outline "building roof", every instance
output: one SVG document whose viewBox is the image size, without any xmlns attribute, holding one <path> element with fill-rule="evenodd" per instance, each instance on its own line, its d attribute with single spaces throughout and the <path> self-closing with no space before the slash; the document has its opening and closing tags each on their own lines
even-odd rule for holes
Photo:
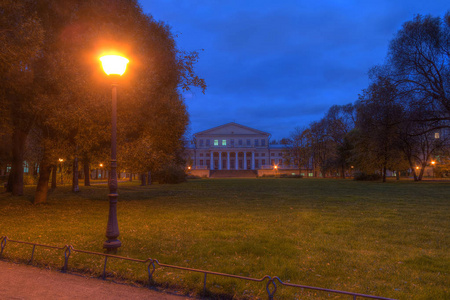
<svg viewBox="0 0 450 300">
<path fill-rule="evenodd" d="M 193 134 L 196 138 L 199 135 L 222 135 L 220 136 L 227 135 L 250 135 L 248 134 L 257 135 L 261 135 L 270 136 L 270 134 L 250 127 L 239 124 L 234 122 L 230 122 L 230 123 L 225 124 Z"/>
</svg>

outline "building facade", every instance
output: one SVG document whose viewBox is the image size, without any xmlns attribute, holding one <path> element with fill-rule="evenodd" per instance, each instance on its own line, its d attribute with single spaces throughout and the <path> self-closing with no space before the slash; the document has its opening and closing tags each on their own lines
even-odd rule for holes
<svg viewBox="0 0 450 300">
<path fill-rule="evenodd" d="M 195 170 L 255 170 L 279 168 L 290 168 L 289 162 L 285 157 L 285 149 L 283 146 L 270 144 L 270 134 L 262 131 L 232 122 L 194 134 L 194 138 L 193 143 L 188 150 L 188 168 Z"/>
</svg>

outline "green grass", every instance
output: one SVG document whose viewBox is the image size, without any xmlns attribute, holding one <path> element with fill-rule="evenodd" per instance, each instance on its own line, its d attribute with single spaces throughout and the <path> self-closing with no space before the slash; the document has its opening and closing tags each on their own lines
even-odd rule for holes
<svg viewBox="0 0 450 300">
<path fill-rule="evenodd" d="M 286 282 L 402 299 L 450 299 L 450 184 L 435 182 L 357 182 L 349 180 L 295 179 L 226 179 L 222 180 L 195 180 L 179 185 L 157 185 L 142 187 L 136 182 L 119 185 L 118 217 L 122 244 L 118 255 L 142 259 L 155 258 L 163 263 L 257 278 L 267 275 L 276 276 Z M 104 184 L 90 187 L 82 187 L 79 194 L 70 193 L 69 187 L 57 188 L 49 197 L 48 204 L 35 206 L 30 203 L 35 187 L 27 187 L 25 197 L 12 197 L 8 194 L 0 194 L 0 235 L 13 239 L 60 246 L 71 244 L 77 249 L 102 252 L 108 210 L 107 189 Z M 207 287 L 212 294 L 226 294 L 238 299 L 267 297 L 264 284 L 208 276 Z M 201 293 L 203 275 L 163 268 L 156 270 L 154 277 L 157 284 L 181 288 L 187 293 Z M 108 267 L 109 276 L 138 281 L 146 281 L 146 265 L 110 260 Z M 69 262 L 70 269 L 101 275 L 103 258 L 74 252 Z M 335 299 L 336 295 L 278 286 L 277 299 L 304 299 L 331 298 Z M 37 248 L 34 259 L 36 264 L 59 268 L 63 265 L 63 253 L 59 251 Z M 28 260 L 31 253 L 31 246 L 8 243 L 4 255 L 8 259 Z"/>
</svg>

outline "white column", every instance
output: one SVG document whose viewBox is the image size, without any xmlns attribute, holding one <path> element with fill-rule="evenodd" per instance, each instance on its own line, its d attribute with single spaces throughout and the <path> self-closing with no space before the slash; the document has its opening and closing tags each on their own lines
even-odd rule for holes
<svg viewBox="0 0 450 300">
<path fill-rule="evenodd" d="M 255 154 L 253 151 L 252 153 L 251 168 L 253 171 L 255 168 Z"/>
<path fill-rule="evenodd" d="M 227 169 L 230 170 L 230 152 L 227 152 Z"/>
<path fill-rule="evenodd" d="M 213 151 L 211 151 L 210 154 L 210 170 L 213 170 L 214 168 L 214 164 Z"/>
<path fill-rule="evenodd" d="M 238 170 L 238 153 L 236 150 L 235 155 L 235 169 Z"/>
<path fill-rule="evenodd" d="M 247 165 L 246 152 L 244 152 L 244 156 L 243 160 L 244 158 L 243 166 L 244 170 L 247 170 Z"/>
<path fill-rule="evenodd" d="M 221 153 L 223 152 L 219 152 L 219 162 L 218 166 L 219 170 L 222 170 L 222 162 Z"/>
</svg>

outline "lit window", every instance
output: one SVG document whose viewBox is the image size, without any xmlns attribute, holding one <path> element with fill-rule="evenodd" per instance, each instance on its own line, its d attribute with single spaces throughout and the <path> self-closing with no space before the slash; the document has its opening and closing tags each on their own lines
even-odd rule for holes
<svg viewBox="0 0 450 300">
<path fill-rule="evenodd" d="M 222 140 L 222 146 L 226 146 L 226 140 Z"/>
<path fill-rule="evenodd" d="M 440 137 L 440 136 L 439 132 L 435 132 L 435 139 L 439 139 Z"/>
<path fill-rule="evenodd" d="M 308 173 L 309 178 L 310 177 L 313 177 L 313 173 Z"/>
<path fill-rule="evenodd" d="M 219 145 L 219 141 L 218 140 L 214 140 L 214 146 L 218 146 Z"/>
</svg>

